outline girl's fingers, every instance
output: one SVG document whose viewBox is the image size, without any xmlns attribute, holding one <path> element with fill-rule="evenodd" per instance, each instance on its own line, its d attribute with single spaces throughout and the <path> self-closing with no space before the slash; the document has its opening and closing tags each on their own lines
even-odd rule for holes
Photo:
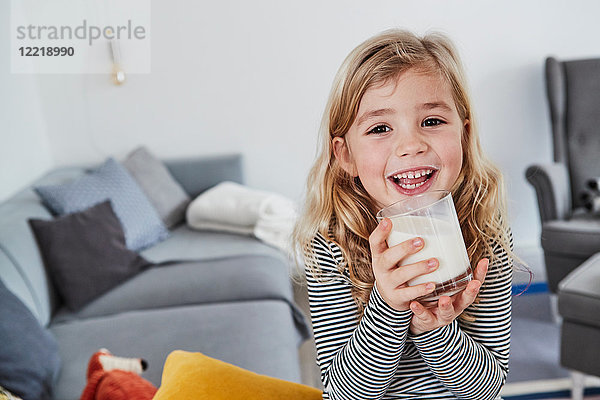
<svg viewBox="0 0 600 400">
<path fill-rule="evenodd" d="M 439 262 L 434 258 L 425 260 L 412 264 L 401 266 L 395 269 L 392 273 L 393 281 L 397 282 L 399 286 L 404 284 L 412 279 L 425 274 L 430 273 L 436 270 L 439 266 Z"/>
<path fill-rule="evenodd" d="M 372 256 L 377 256 L 381 253 L 388 249 L 386 241 L 392 226 L 391 220 L 388 218 L 383 218 L 378 225 L 369 237 L 369 242 L 371 250 Z"/>
<path fill-rule="evenodd" d="M 454 308 L 460 313 L 470 305 L 473 303 L 479 292 L 481 286 L 481 282 L 478 280 L 474 280 L 469 282 L 466 288 L 456 297 L 455 304 Z"/>
<path fill-rule="evenodd" d="M 389 248 L 381 254 L 382 258 L 387 266 L 388 264 L 391 269 L 396 269 L 399 263 L 408 256 L 414 254 L 418 252 L 423 248 L 424 244 L 423 239 L 419 237 L 415 237 L 400 243 Z"/>
<path fill-rule="evenodd" d="M 437 309 L 429 310 L 416 301 L 410 302 L 410 309 L 413 311 L 415 320 L 411 323 L 411 329 L 416 332 L 428 331 L 440 326 L 446 325 L 452 321 L 470 305 L 475 301 L 488 270 L 489 260 L 485 258 L 478 262 L 474 274 L 474 280 L 469 282 L 464 290 L 458 294 L 451 297 L 447 296 L 441 296 L 438 301 Z"/>
<path fill-rule="evenodd" d="M 488 269 L 489 265 L 489 259 L 485 258 L 482 258 L 478 263 L 475 269 L 474 274 L 474 279 L 480 281 L 480 282 L 484 282 Z"/>
<path fill-rule="evenodd" d="M 410 305 L 410 309 L 419 320 L 425 324 L 434 322 L 436 319 L 432 312 L 423 306 L 423 305 L 416 301 L 412 301 Z"/>
<path fill-rule="evenodd" d="M 455 308 L 453 302 L 451 298 L 447 296 L 441 296 L 438 302 L 438 307 L 439 311 L 438 313 L 441 320 L 446 322 L 450 322 L 456 317 Z"/>
<path fill-rule="evenodd" d="M 387 218 L 383 218 L 379 224 L 369 237 L 369 242 L 373 258 L 380 258 L 385 266 L 389 268 L 395 268 L 397 263 L 407 256 L 415 253 L 421 250 L 424 246 L 424 242 L 422 238 L 416 237 L 389 248 L 387 244 L 387 239 L 392 227 L 391 219 Z"/>
<path fill-rule="evenodd" d="M 467 287 L 458 295 L 455 304 L 455 308 L 461 312 L 473 303 L 477 296 L 487 273 L 489 264 L 489 259 L 485 258 L 479 261 L 476 267 L 474 274 L 474 280 L 468 283 Z"/>
<path fill-rule="evenodd" d="M 399 297 L 402 297 L 402 301 L 407 302 L 428 294 L 432 292 L 435 288 L 435 284 L 432 282 L 425 284 L 421 284 L 413 286 L 407 286 L 396 290 Z"/>
</svg>

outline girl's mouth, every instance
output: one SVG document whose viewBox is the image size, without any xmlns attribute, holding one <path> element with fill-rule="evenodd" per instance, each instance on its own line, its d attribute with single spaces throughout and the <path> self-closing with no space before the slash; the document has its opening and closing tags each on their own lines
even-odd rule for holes
<svg viewBox="0 0 600 400">
<path fill-rule="evenodd" d="M 424 167 L 418 169 L 407 171 L 389 176 L 388 178 L 399 192 L 405 195 L 413 195 L 422 193 L 428 190 L 431 186 L 433 182 L 433 178 L 437 175 L 438 170 L 432 167 Z"/>
</svg>

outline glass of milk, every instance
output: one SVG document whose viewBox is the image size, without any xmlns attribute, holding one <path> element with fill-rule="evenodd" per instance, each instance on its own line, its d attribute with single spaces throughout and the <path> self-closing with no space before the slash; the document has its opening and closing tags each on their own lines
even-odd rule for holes
<svg viewBox="0 0 600 400">
<path fill-rule="evenodd" d="M 401 261 L 401 266 L 433 258 L 438 260 L 439 266 L 435 271 L 416 277 L 408 282 L 408 286 L 431 282 L 436 283 L 436 289 L 431 293 L 418 299 L 424 306 L 435 306 L 440 296 L 445 295 L 450 296 L 464 289 L 473 276 L 455 208 L 450 192 L 443 190 L 435 190 L 412 196 L 387 206 L 378 212 L 377 219 L 389 218 L 393 225 L 387 240 L 388 247 L 393 246 L 410 239 L 421 237 L 424 241 L 424 247 L 416 253 L 408 256 Z"/>
</svg>

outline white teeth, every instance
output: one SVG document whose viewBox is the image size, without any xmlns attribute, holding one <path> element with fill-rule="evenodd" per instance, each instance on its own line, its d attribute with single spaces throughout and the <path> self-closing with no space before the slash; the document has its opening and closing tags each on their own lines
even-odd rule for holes
<svg viewBox="0 0 600 400">
<path fill-rule="evenodd" d="M 417 188 L 423 185 L 426 182 L 420 182 L 422 183 L 414 184 L 400 184 L 401 187 L 405 189 L 409 189 L 409 190 Z"/>
<path fill-rule="evenodd" d="M 394 178 L 398 179 L 407 178 L 412 179 L 419 178 L 424 175 L 428 175 L 432 173 L 433 170 L 429 169 L 425 170 L 415 171 L 413 171 L 406 173 L 407 172 L 400 174 L 394 175 Z"/>
</svg>

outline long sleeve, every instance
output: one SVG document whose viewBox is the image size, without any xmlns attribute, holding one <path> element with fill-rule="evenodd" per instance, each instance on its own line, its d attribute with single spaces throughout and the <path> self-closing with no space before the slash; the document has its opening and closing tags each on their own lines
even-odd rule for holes
<svg viewBox="0 0 600 400">
<path fill-rule="evenodd" d="M 511 310 L 512 259 L 497 245 L 493 252 L 498 256 L 490 268 L 479 294 L 479 301 L 466 309 L 474 321 L 460 318 L 448 325 L 420 335 L 409 335 L 409 327 L 412 316 L 412 311 L 399 312 L 388 306 L 374 287 L 362 318 L 358 318 L 356 305 L 351 294 L 352 287 L 347 270 L 338 267 L 344 262 L 342 253 L 337 245 L 318 234 L 313 241 L 313 250 L 319 267 L 317 273 L 306 270 L 311 312 L 317 350 L 317 359 L 325 388 L 324 399 L 436 399 L 496 399 L 507 375 L 510 339 Z"/>
<path fill-rule="evenodd" d="M 351 295 L 351 286 L 348 276 L 339 271 L 338 266 L 341 259 L 341 252 L 338 247 L 325 240 L 321 235 L 317 235 L 313 241 L 313 249 L 319 268 L 318 275 L 307 269 L 307 278 L 310 306 L 317 351 L 317 361 L 321 370 L 321 375 L 325 388 L 324 399 L 379 399 L 383 397 L 394 377 L 404 349 L 412 314 L 410 311 L 397 311 L 387 305 L 375 287 L 372 292 L 363 316 L 359 321 L 357 311 L 357 306 Z"/>
<path fill-rule="evenodd" d="M 468 307 L 467 312 L 474 317 L 474 321 L 458 319 L 449 325 L 411 338 L 428 367 L 443 384 L 460 399 L 472 399 L 483 400 L 496 398 L 506 378 L 508 367 L 510 340 L 511 310 L 512 262 L 504 250 L 497 246 L 495 250 L 497 257 L 496 262 L 490 266 L 489 271 L 479 293 L 479 302 Z"/>
</svg>

